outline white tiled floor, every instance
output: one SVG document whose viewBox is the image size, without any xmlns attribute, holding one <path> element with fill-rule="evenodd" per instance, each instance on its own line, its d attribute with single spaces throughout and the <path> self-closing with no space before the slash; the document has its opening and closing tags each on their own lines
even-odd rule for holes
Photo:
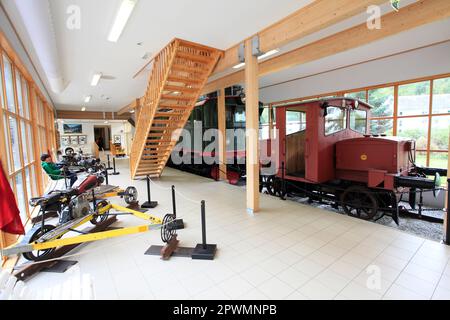
<svg viewBox="0 0 450 320">
<path fill-rule="evenodd" d="M 93 276 L 96 298 L 101 299 L 450 299 L 450 248 L 438 243 L 416 237 L 391 228 L 288 201 L 283 201 L 267 195 L 261 195 L 261 212 L 252 217 L 246 213 L 244 189 L 221 182 L 217 182 L 167 168 L 163 176 L 152 185 L 152 197 L 159 202 L 158 207 L 150 212 L 161 217 L 171 211 L 170 187 L 173 183 L 181 194 L 177 198 L 177 214 L 185 221 L 187 228 L 178 232 L 181 246 L 193 246 L 201 241 L 200 224 L 200 200 L 206 200 L 207 216 L 207 239 L 209 243 L 217 243 L 218 251 L 215 261 L 198 261 L 175 257 L 166 262 L 155 256 L 145 256 L 144 252 L 152 244 L 161 244 L 160 235 L 157 231 L 105 240 L 89 244 L 76 251 L 80 255 L 72 258 L 79 262 L 65 274 L 41 273 L 27 282 L 31 287 L 38 290 L 63 281 L 73 272 L 88 273 Z M 146 200 L 145 181 L 131 181 L 128 173 L 127 160 L 117 160 L 120 176 L 110 176 L 110 183 L 122 186 L 134 185 L 138 188 L 141 202 Z M 120 216 L 117 226 L 140 225 L 142 221 L 133 217 Z M 120 198 L 113 202 L 123 203 Z"/>
</svg>

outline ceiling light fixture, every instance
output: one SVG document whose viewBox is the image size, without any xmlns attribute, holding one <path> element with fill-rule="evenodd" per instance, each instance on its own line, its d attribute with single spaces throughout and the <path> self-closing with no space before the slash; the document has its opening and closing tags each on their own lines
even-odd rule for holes
<svg viewBox="0 0 450 320">
<path fill-rule="evenodd" d="M 274 49 L 265 53 L 258 57 L 258 61 L 259 60 L 266 58 L 275 54 L 281 51 L 278 49 Z M 245 66 L 245 62 L 243 62 L 231 67 L 234 69 L 238 69 L 244 66 Z"/>
<path fill-rule="evenodd" d="M 87 96 L 86 96 L 84 100 L 85 103 L 89 103 L 92 97 L 91 95 Z"/>
<path fill-rule="evenodd" d="M 137 2 L 137 0 L 123 0 L 118 11 L 113 25 L 110 31 L 108 38 L 109 41 L 113 42 L 117 42 L 126 25 L 127 22 Z"/>
<path fill-rule="evenodd" d="M 265 53 L 258 57 L 259 60 L 273 55 L 279 52 L 281 50 L 277 49 L 272 49 L 274 50 L 271 50 Z"/>
<path fill-rule="evenodd" d="M 233 69 L 238 69 L 246 65 L 245 64 L 244 62 L 238 64 L 234 66 L 233 65 Z"/>
<path fill-rule="evenodd" d="M 135 113 L 135 110 L 130 110 L 131 115 L 133 113 Z"/>
<path fill-rule="evenodd" d="M 102 73 L 95 73 L 93 76 L 91 83 L 91 86 L 97 86 L 101 77 L 102 77 Z"/>
<path fill-rule="evenodd" d="M 82 107 L 81 110 L 82 112 L 86 111 L 86 107 Z"/>
</svg>

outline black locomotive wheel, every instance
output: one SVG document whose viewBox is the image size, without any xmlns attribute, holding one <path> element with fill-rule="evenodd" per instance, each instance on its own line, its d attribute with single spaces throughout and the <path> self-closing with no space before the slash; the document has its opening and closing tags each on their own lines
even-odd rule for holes
<svg viewBox="0 0 450 320">
<path fill-rule="evenodd" d="M 264 189 L 268 192 L 266 193 L 270 193 L 270 190 L 269 192 L 272 177 L 270 176 L 266 176 L 262 175 L 261 174 L 260 179 L 259 191 L 262 192 L 264 191 Z"/>
<path fill-rule="evenodd" d="M 124 198 L 125 202 L 128 204 L 136 203 L 138 200 L 138 192 L 136 188 L 132 186 L 130 186 L 126 188 Z"/>
<path fill-rule="evenodd" d="M 345 190 L 341 196 L 341 204 L 345 213 L 349 215 L 357 217 L 366 220 L 370 220 L 374 218 L 378 211 L 378 203 L 376 198 L 373 193 L 369 190 L 363 187 L 357 186 L 351 186 Z"/>
<path fill-rule="evenodd" d="M 269 190 L 269 194 L 280 197 L 284 198 L 286 196 L 286 192 L 284 188 L 283 187 L 283 180 L 277 177 L 272 177 L 272 180 L 270 184 L 271 186 Z"/>
<path fill-rule="evenodd" d="M 93 225 L 97 225 L 107 220 L 109 212 L 109 210 L 107 210 L 107 211 L 101 214 L 94 213 L 94 214 L 91 220 L 90 221 Z M 98 212 L 99 210 L 100 209 L 105 207 L 109 204 L 107 201 L 103 200 L 99 202 L 98 202 L 96 206 L 95 211 Z"/>
<path fill-rule="evenodd" d="M 42 260 L 49 255 L 56 249 L 54 248 L 48 248 L 50 249 L 41 250 L 37 250 L 29 252 L 23 253 L 24 258 L 31 261 L 37 261 Z M 33 243 L 34 242 L 40 238 L 45 234 L 49 232 L 55 228 L 55 226 L 51 225 L 44 225 L 43 227 L 39 227 L 32 235 L 30 239 L 29 243 Z"/>
</svg>

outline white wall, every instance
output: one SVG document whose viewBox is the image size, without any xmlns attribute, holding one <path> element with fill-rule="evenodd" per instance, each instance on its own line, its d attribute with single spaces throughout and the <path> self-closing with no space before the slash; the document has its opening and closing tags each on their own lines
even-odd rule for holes
<svg viewBox="0 0 450 320">
<path fill-rule="evenodd" d="M 27 55 L 25 50 L 15 32 L 1 6 L 0 9 L 0 29 L 4 34 L 10 44 L 16 53 L 20 58 L 27 70 L 30 74 L 35 82 L 42 93 L 46 98 L 48 103 L 52 106 L 52 102 L 43 84 L 40 80 L 37 73 L 34 68 L 30 60 Z"/>
<path fill-rule="evenodd" d="M 127 122 L 119 121 L 110 121 L 106 125 L 103 121 L 95 122 L 91 121 L 87 122 L 86 121 L 68 120 L 64 120 L 64 123 L 69 124 L 82 124 L 82 134 L 78 135 L 87 135 L 87 144 L 83 146 L 72 146 L 77 152 L 80 147 L 83 151 L 83 153 L 87 153 L 92 154 L 93 152 L 92 146 L 95 141 L 94 132 L 94 126 L 111 126 L 111 139 L 113 139 L 114 135 L 120 135 L 121 137 L 122 146 L 127 150 L 129 149 L 125 133 L 125 130 Z M 73 135 L 71 134 L 65 134 L 63 128 L 63 123 L 60 121 L 58 121 L 58 128 L 60 136 L 67 135 Z M 65 149 L 61 144 L 63 151 Z M 109 141 L 107 142 L 104 143 L 109 143 Z"/>
<path fill-rule="evenodd" d="M 277 101 L 309 96 L 370 86 L 430 76 L 438 74 L 450 73 L 450 42 L 394 56 L 349 67 L 305 78 L 263 88 L 260 91 L 260 100 L 266 103 Z"/>
</svg>

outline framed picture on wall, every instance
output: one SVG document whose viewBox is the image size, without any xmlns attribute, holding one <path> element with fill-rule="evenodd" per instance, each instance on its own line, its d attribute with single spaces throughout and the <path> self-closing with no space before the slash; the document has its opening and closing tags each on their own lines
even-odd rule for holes
<svg viewBox="0 0 450 320">
<path fill-rule="evenodd" d="M 78 136 L 78 144 L 81 145 L 85 145 L 87 142 L 87 136 L 85 135 L 82 135 Z"/>
<path fill-rule="evenodd" d="M 61 136 L 61 143 L 63 146 L 67 146 L 71 143 L 70 142 L 69 136 Z"/>
<path fill-rule="evenodd" d="M 70 136 L 70 144 L 73 145 L 78 145 L 78 136 Z"/>
<path fill-rule="evenodd" d="M 73 134 L 82 133 L 82 125 L 80 124 L 64 124 L 63 126 L 65 135 L 66 134 Z"/>
<path fill-rule="evenodd" d="M 117 144 L 121 144 L 121 135 L 114 135 L 114 140 L 113 140 L 114 142 L 112 143 Z"/>
</svg>

